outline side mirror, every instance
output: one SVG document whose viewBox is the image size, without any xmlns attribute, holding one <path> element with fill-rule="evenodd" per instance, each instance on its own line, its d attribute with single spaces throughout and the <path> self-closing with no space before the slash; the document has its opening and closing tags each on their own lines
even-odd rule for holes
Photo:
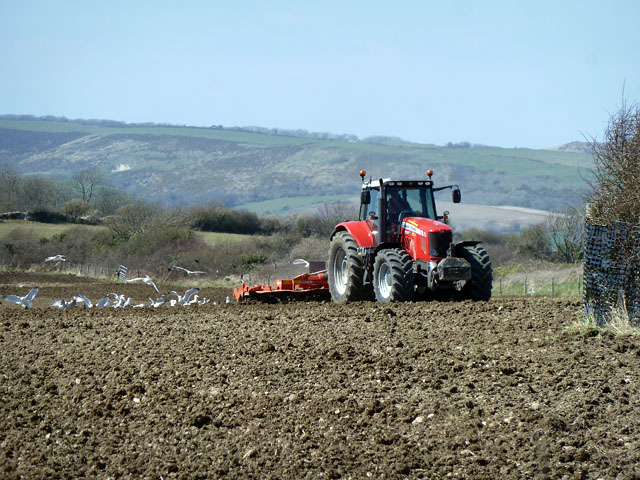
<svg viewBox="0 0 640 480">
<path fill-rule="evenodd" d="M 456 189 L 452 190 L 452 199 L 453 203 L 460 203 L 461 201 L 461 192 L 459 189 Z"/>
<path fill-rule="evenodd" d="M 368 190 L 363 190 L 361 193 L 361 204 L 366 205 L 370 204 L 371 196 L 370 191 Z"/>
</svg>

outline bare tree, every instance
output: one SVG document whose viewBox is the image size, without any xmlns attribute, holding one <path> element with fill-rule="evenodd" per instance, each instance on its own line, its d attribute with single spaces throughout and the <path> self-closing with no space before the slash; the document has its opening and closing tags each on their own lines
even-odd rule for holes
<svg viewBox="0 0 640 480">
<path fill-rule="evenodd" d="M 67 200 L 71 198 L 72 194 L 66 187 L 64 183 L 56 181 L 48 177 L 37 175 L 30 175 L 21 178 L 19 191 L 20 195 L 20 202 L 19 208 L 24 210 L 43 207 L 56 209 L 62 206 Z"/>
<path fill-rule="evenodd" d="M 128 204 L 136 202 L 134 196 L 123 191 L 101 185 L 100 188 L 94 189 L 92 200 L 93 207 L 99 211 L 103 215 L 110 215 L 116 212 L 120 208 Z"/>
<path fill-rule="evenodd" d="M 584 214 L 577 208 L 573 207 L 569 207 L 565 213 L 553 214 L 548 217 L 547 222 L 547 228 L 551 237 L 554 252 L 553 256 L 556 261 L 567 263 L 577 263 L 582 259 L 583 247 Z"/>
<path fill-rule="evenodd" d="M 349 220 L 354 220 L 358 218 L 358 209 L 359 205 L 351 201 L 340 201 L 342 202 L 329 203 L 325 203 L 320 209 L 317 215 L 319 222 L 319 230 L 316 234 L 327 236 L 327 237 L 331 234 L 338 223 Z"/>
<path fill-rule="evenodd" d="M 617 220 L 634 223 L 640 223 L 640 105 L 636 104 L 629 105 L 623 100 L 622 106 L 610 119 L 601 143 L 592 138 L 591 145 L 594 162 L 594 179 L 590 184 L 593 190 L 590 196 L 589 216 L 600 221 Z"/>
<path fill-rule="evenodd" d="M 106 176 L 103 171 L 97 168 L 89 168 L 80 171 L 73 175 L 74 180 L 78 182 L 80 186 L 82 195 L 82 201 L 89 203 L 93 195 L 94 188 L 104 182 Z"/>
<path fill-rule="evenodd" d="M 137 234 L 143 231 L 155 222 L 153 221 L 160 218 L 160 209 L 148 203 L 142 202 L 126 205 L 117 210 L 114 215 L 105 220 L 105 224 L 114 234 L 120 240 L 128 240 Z"/>
<path fill-rule="evenodd" d="M 20 178 L 18 172 L 13 166 L 3 165 L 0 170 L 0 210 L 4 211 L 15 210 L 18 208 L 18 187 L 20 182 Z"/>
</svg>

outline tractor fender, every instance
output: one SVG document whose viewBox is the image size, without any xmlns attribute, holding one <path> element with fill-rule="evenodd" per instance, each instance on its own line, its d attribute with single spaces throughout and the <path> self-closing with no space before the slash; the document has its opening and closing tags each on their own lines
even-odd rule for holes
<svg viewBox="0 0 640 480">
<path fill-rule="evenodd" d="M 359 247 L 374 247 L 374 238 L 370 229 L 365 221 L 349 221 L 337 224 L 330 238 L 332 240 L 337 232 L 344 231 L 348 232 L 353 238 Z"/>
<path fill-rule="evenodd" d="M 452 244 L 452 248 L 451 250 L 453 255 L 456 256 L 461 256 L 460 249 L 467 246 L 475 246 L 482 242 L 481 241 L 467 240 L 465 241 L 457 242 Z"/>
</svg>

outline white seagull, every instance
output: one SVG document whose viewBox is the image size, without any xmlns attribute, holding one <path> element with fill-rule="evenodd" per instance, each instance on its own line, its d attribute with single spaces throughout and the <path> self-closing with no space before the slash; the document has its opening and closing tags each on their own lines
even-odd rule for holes
<svg viewBox="0 0 640 480">
<path fill-rule="evenodd" d="M 65 256 L 63 255 L 54 255 L 56 256 L 51 256 L 46 258 L 44 261 L 45 262 L 65 262 L 66 260 Z"/>
<path fill-rule="evenodd" d="M 5 300 L 9 302 L 15 303 L 25 309 L 31 308 L 33 300 L 37 294 L 39 290 L 39 286 L 36 286 L 24 296 L 20 297 L 16 295 L 8 295 L 1 297 Z"/>
<path fill-rule="evenodd" d="M 177 266 L 173 266 L 173 268 L 181 270 L 185 272 L 187 276 L 200 274 L 204 274 L 207 272 L 201 271 L 191 271 L 185 268 Z"/>
<path fill-rule="evenodd" d="M 186 306 L 188 305 L 197 304 L 199 301 L 199 297 L 196 293 L 196 295 L 192 295 L 194 296 L 187 302 L 186 302 L 182 304 Z"/>
<path fill-rule="evenodd" d="M 131 303 L 131 298 L 127 297 L 123 294 L 119 295 L 114 298 L 114 304 L 111 306 L 114 308 L 123 308 L 129 306 Z"/>
<path fill-rule="evenodd" d="M 63 299 L 58 299 L 53 302 L 52 302 L 50 306 L 61 308 L 59 309 L 71 308 L 75 307 L 77 302 L 78 297 L 74 296 L 72 301 L 67 302 Z"/>
<path fill-rule="evenodd" d="M 154 300 L 150 297 L 149 296 L 149 301 L 150 301 L 149 305 L 152 307 L 156 308 L 162 306 L 169 301 L 169 299 L 165 297 L 161 297 L 156 300 Z"/>
<path fill-rule="evenodd" d="M 290 262 L 293 265 L 304 265 L 305 267 L 309 267 L 309 262 L 304 259 L 296 259 Z"/>
<path fill-rule="evenodd" d="M 107 296 L 98 301 L 95 306 L 97 307 L 95 308 L 100 308 L 107 307 L 109 304 L 109 295 L 107 295 Z"/>
<path fill-rule="evenodd" d="M 92 302 L 84 295 L 80 293 L 78 295 L 73 297 L 74 301 L 80 302 L 85 304 L 87 308 L 92 308 L 93 306 Z"/>
<path fill-rule="evenodd" d="M 188 304 L 189 300 L 190 300 L 191 296 L 199 292 L 201 288 L 192 288 L 185 291 L 184 295 L 180 296 L 177 292 L 173 291 L 168 292 L 167 295 L 173 295 L 177 297 L 177 303 L 184 305 Z"/>
<path fill-rule="evenodd" d="M 127 280 L 125 281 L 128 283 L 134 282 L 136 281 L 140 281 L 144 283 L 153 287 L 158 294 L 161 294 L 160 290 L 159 290 L 155 284 L 147 274 L 145 277 L 139 277 Z"/>
</svg>

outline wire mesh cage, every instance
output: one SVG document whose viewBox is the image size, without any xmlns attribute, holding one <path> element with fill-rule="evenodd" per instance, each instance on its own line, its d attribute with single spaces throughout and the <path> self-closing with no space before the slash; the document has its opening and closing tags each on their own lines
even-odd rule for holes
<svg viewBox="0 0 640 480">
<path fill-rule="evenodd" d="M 603 323 L 612 309 L 624 305 L 631 321 L 637 325 L 640 321 L 640 225 L 623 222 L 613 221 L 606 225 L 600 225 L 588 219 L 585 225 L 584 250 L 584 278 L 583 305 Z"/>
</svg>

